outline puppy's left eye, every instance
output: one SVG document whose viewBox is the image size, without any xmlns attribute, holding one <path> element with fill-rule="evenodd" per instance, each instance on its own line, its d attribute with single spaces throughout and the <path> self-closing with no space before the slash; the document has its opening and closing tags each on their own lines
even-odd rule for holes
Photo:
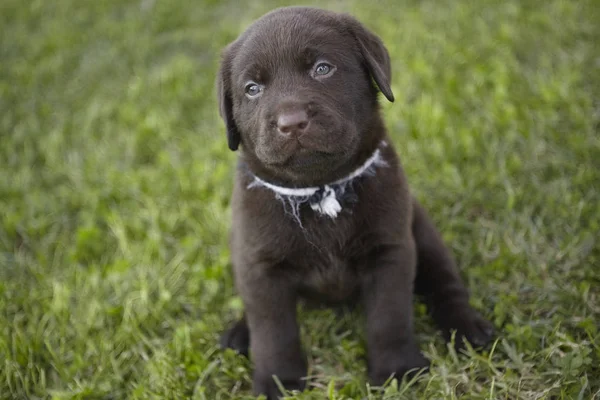
<svg viewBox="0 0 600 400">
<path fill-rule="evenodd" d="M 313 78 L 318 79 L 323 78 L 329 76 L 335 72 L 336 68 L 336 67 L 326 62 L 318 62 L 314 67 L 311 74 Z"/>
<path fill-rule="evenodd" d="M 321 63 L 316 67 L 315 72 L 316 75 L 325 75 L 329 73 L 331 69 L 331 67 L 330 65 L 325 63 Z"/>
</svg>

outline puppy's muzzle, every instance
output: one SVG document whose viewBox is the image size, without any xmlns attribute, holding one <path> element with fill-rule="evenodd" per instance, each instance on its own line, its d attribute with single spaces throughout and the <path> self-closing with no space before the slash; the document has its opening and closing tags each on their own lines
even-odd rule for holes
<svg viewBox="0 0 600 400">
<path fill-rule="evenodd" d="M 295 108 L 293 109 L 284 111 L 279 114 L 277 120 L 277 129 L 279 134 L 286 137 L 290 137 L 294 136 L 297 137 L 303 135 L 307 131 L 310 121 L 307 112 L 302 108 Z"/>
<path fill-rule="evenodd" d="M 277 133 L 280 137 L 291 140 L 297 140 L 299 137 L 309 133 L 311 123 L 310 104 L 306 102 L 296 99 L 288 99 L 280 103 L 276 109 L 274 125 L 276 125 Z"/>
</svg>

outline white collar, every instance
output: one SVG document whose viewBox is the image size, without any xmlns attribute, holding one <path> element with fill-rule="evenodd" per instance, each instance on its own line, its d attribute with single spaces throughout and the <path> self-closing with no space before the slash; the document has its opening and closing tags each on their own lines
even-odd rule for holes
<svg viewBox="0 0 600 400">
<path fill-rule="evenodd" d="M 342 208 L 337 197 L 345 192 L 347 185 L 356 178 L 367 173 L 374 172 L 374 168 L 378 166 L 388 166 L 381 154 L 381 149 L 387 146 L 387 142 L 381 141 L 380 145 L 368 159 L 361 166 L 345 177 L 332 183 L 321 186 L 298 188 L 292 188 L 279 186 L 265 181 L 253 174 L 254 180 L 246 187 L 249 189 L 256 187 L 264 187 L 274 191 L 277 199 L 289 204 L 292 208 L 292 213 L 297 221 L 300 223 L 299 212 L 299 208 L 302 203 L 308 202 L 313 210 L 335 219 Z"/>
</svg>

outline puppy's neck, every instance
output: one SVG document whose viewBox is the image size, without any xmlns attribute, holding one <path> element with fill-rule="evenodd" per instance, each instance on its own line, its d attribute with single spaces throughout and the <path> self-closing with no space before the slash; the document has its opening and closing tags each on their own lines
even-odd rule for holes
<svg viewBox="0 0 600 400">
<path fill-rule="evenodd" d="M 279 186 L 264 180 L 257 176 L 250 173 L 253 179 L 246 189 L 261 188 L 274 192 L 274 197 L 282 202 L 285 208 L 289 207 L 292 215 L 301 227 L 300 209 L 304 204 L 308 204 L 315 213 L 335 219 L 342 210 L 342 204 L 351 199 L 355 199 L 353 191 L 353 181 L 365 175 L 374 175 L 378 167 L 389 166 L 383 156 L 383 149 L 388 146 L 387 142 L 381 141 L 370 157 L 362 164 L 345 177 L 325 185 L 306 187 L 291 187 Z"/>
</svg>

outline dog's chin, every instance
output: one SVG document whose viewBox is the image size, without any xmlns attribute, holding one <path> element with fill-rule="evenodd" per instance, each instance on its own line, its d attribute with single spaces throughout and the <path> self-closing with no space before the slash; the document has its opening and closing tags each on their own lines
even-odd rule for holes
<svg viewBox="0 0 600 400">
<path fill-rule="evenodd" d="M 285 159 L 277 162 L 264 163 L 265 167 L 279 180 L 295 186 L 304 186 L 327 184 L 340 178 L 335 174 L 341 166 L 345 164 L 347 160 L 343 153 L 335 153 L 313 150 L 302 147 L 300 147 Z"/>
<path fill-rule="evenodd" d="M 292 155 L 282 167 L 298 174 L 304 172 L 311 174 L 317 170 L 330 169 L 341 162 L 339 154 L 325 152 L 300 148 Z"/>
</svg>

